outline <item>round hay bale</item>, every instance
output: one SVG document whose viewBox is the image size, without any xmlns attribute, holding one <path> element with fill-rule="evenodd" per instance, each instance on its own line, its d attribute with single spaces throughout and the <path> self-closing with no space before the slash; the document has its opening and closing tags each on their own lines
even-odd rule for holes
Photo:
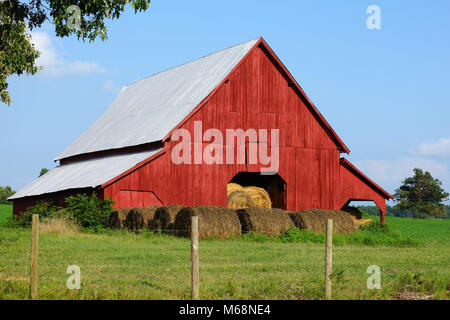
<svg viewBox="0 0 450 320">
<path fill-rule="evenodd" d="M 193 207 L 185 207 L 180 210 L 176 216 L 173 226 L 177 236 L 185 237 L 189 237 L 191 233 L 190 231 L 191 227 L 191 216 L 199 216 L 199 239 L 210 238 L 219 238 L 240 237 L 241 233 L 241 226 L 236 213 L 234 210 L 221 207 L 209 206 L 195 206 Z"/>
<path fill-rule="evenodd" d="M 242 233 L 254 232 L 272 236 L 279 236 L 281 233 L 286 231 L 294 225 L 289 216 L 288 212 L 281 209 L 257 208 L 246 208 L 244 209 L 240 209 L 236 211 L 242 226 Z"/>
<path fill-rule="evenodd" d="M 254 203 L 256 208 L 272 208 L 272 204 L 268 193 L 265 189 L 258 187 L 253 186 L 249 186 L 244 188 L 243 191 L 250 196 Z"/>
<path fill-rule="evenodd" d="M 124 222 L 130 210 L 129 208 L 124 208 L 116 210 L 115 210 L 111 212 L 109 219 L 107 224 L 108 228 L 115 229 L 122 229 L 124 226 Z"/>
<path fill-rule="evenodd" d="M 349 213 L 357 219 L 362 219 L 362 214 L 360 210 L 356 207 L 350 206 L 346 206 L 341 209 L 341 210 Z"/>
<path fill-rule="evenodd" d="M 252 199 L 248 194 L 243 191 L 235 191 L 230 194 L 228 194 L 227 201 L 227 208 L 233 209 L 235 210 L 244 208 L 255 207 L 255 204 Z"/>
<path fill-rule="evenodd" d="M 157 232 L 161 232 L 159 231 L 163 230 L 161 222 L 161 220 L 157 219 L 152 219 L 148 224 L 148 228 L 150 231 Z"/>
<path fill-rule="evenodd" d="M 337 210 L 308 209 L 290 213 L 290 216 L 294 224 L 297 228 L 302 229 L 312 230 L 318 233 L 322 233 L 326 232 L 326 227 L 328 218 L 333 220 L 333 232 L 340 233 L 349 233 L 353 232 L 357 229 L 351 215 L 348 212 Z"/>
<path fill-rule="evenodd" d="M 227 186 L 227 195 L 229 195 L 234 192 L 237 191 L 242 191 L 244 188 L 240 185 L 236 183 L 228 183 Z"/>
<path fill-rule="evenodd" d="M 124 224 L 127 229 L 131 231 L 137 232 L 143 229 L 148 227 L 149 222 L 153 219 L 155 212 L 158 206 L 152 206 L 148 207 L 137 207 L 130 210 L 127 216 Z"/>
<path fill-rule="evenodd" d="M 155 231 L 160 230 L 168 232 L 172 230 L 174 221 L 177 214 L 184 206 L 178 205 L 166 205 L 168 206 L 159 207 L 155 212 L 154 216 L 153 221 L 149 227 L 150 230 Z"/>
</svg>

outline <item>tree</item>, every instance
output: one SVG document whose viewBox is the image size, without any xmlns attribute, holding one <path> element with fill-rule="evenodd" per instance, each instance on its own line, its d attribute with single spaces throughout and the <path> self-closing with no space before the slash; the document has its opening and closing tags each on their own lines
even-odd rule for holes
<svg viewBox="0 0 450 320">
<path fill-rule="evenodd" d="M 107 39 L 107 29 L 105 25 L 105 19 L 118 19 L 129 2 L 136 13 L 149 9 L 151 0 L 106 0 L 102 1 L 90 0 L 76 0 L 72 1 L 56 0 L 29 0 L 25 1 L 15 0 L 1 0 L 0 5 L 0 101 L 9 105 L 12 103 L 8 90 L 7 77 L 14 74 L 35 74 L 40 68 L 35 64 L 39 54 L 31 42 L 30 31 L 41 26 L 47 20 L 54 24 L 57 37 L 65 37 L 75 34 L 79 39 L 93 41 L 99 36 L 103 41 Z"/>
<path fill-rule="evenodd" d="M 50 171 L 50 170 L 46 168 L 42 168 L 40 172 L 39 177 L 43 176 L 45 174 Z"/>
<path fill-rule="evenodd" d="M 443 190 L 441 181 L 433 178 L 431 174 L 427 171 L 424 173 L 420 168 L 414 168 L 414 176 L 405 179 L 402 186 L 396 190 L 394 196 L 395 200 L 399 202 L 395 207 L 397 209 L 408 209 L 414 212 L 418 217 L 423 218 L 425 215 L 438 216 L 442 215 L 445 211 L 445 207 L 442 202 L 447 200 L 450 194 Z"/>
<path fill-rule="evenodd" d="M 0 204 L 6 204 L 8 203 L 7 198 L 8 198 L 16 193 L 14 192 L 10 186 L 2 187 L 0 185 Z"/>
</svg>

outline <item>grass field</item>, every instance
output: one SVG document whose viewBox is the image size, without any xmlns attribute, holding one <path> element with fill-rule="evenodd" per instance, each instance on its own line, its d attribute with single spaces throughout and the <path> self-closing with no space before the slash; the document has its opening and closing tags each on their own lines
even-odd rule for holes
<svg viewBox="0 0 450 320">
<path fill-rule="evenodd" d="M 12 205 L 6 204 L 0 204 L 0 224 L 7 220 L 12 214 Z"/>
<path fill-rule="evenodd" d="M 138 235 L 122 232 L 107 231 L 100 234 L 79 233 L 71 235 L 41 234 L 39 241 L 39 274 L 40 278 L 39 295 L 40 299 L 188 299 L 190 295 L 190 240 L 148 233 Z M 430 296 L 435 299 L 449 299 L 450 279 L 450 220 L 415 220 L 387 217 L 387 221 L 391 228 L 402 235 L 416 237 L 420 244 L 411 246 L 361 245 L 336 245 L 333 249 L 333 299 L 403 299 Z M 322 243 L 285 243 L 266 241 L 235 240 L 200 240 L 200 299 L 323 299 L 324 247 Z M 0 228 L 0 299 L 29 299 L 29 292 L 30 230 Z M 69 275 L 65 272 L 69 265 L 78 265 L 81 269 L 81 290 L 68 290 L 65 284 Z M 370 264 L 381 267 L 381 290 L 367 290 L 366 282 L 369 275 L 365 272 Z M 0 207 L 1 215 L 11 214 Z"/>
</svg>

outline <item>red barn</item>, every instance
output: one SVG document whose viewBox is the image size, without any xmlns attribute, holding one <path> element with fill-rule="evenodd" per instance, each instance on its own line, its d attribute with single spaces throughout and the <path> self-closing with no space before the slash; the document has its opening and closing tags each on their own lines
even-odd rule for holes
<svg viewBox="0 0 450 320">
<path fill-rule="evenodd" d="M 64 205 L 64 198 L 72 194 L 95 191 L 102 197 L 111 197 L 119 208 L 140 206 L 173 204 L 227 206 L 227 184 L 232 182 L 263 187 L 269 192 L 274 207 L 295 210 L 311 208 L 338 209 L 355 200 L 374 201 L 380 210 L 382 223 L 384 222 L 385 200 L 393 197 L 340 155 L 350 153 L 348 149 L 265 41 L 260 38 L 215 53 L 143 79 L 124 87 L 107 112 L 55 159 L 59 165 L 11 197 L 14 203 L 14 213 L 18 214 L 40 200 L 56 200 L 58 205 Z M 273 174 L 261 174 L 268 166 L 268 160 L 255 150 L 266 150 L 266 156 L 277 154 L 277 164 Z M 219 136 L 242 129 L 244 139 L 223 139 Z M 222 161 L 217 157 L 221 152 L 228 161 Z M 213 159 L 203 159 L 202 154 L 208 154 Z M 180 133 L 192 135 L 190 141 Z M 175 160 L 177 155 L 183 157 L 184 161 Z M 249 134 L 253 130 L 257 136 Z"/>
</svg>

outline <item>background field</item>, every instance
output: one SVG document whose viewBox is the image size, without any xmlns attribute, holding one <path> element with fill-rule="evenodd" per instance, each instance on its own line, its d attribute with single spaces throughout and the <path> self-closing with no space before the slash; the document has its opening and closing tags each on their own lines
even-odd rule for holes
<svg viewBox="0 0 450 320">
<path fill-rule="evenodd" d="M 39 272 L 40 278 L 39 297 L 43 299 L 188 299 L 190 295 L 190 240 L 148 233 L 137 235 L 126 232 L 106 231 L 100 234 L 80 233 L 69 235 L 41 234 L 39 242 Z M 401 246 L 335 245 L 333 253 L 333 299 L 411 299 L 422 298 L 449 299 L 450 257 L 449 243 L 450 237 L 450 220 L 416 220 L 401 218 L 387 217 L 387 222 L 396 232 L 419 239 L 419 245 Z M 236 239 L 232 240 L 200 240 L 200 297 L 206 299 L 323 299 L 324 245 L 319 243 L 288 243 Z M 0 228 L 0 299 L 29 299 L 28 286 L 30 238 L 30 230 Z M 82 277 L 82 290 L 67 290 L 66 281 L 69 276 L 66 272 L 67 267 L 74 264 L 80 266 Z M 366 282 L 369 275 L 366 271 L 369 265 L 377 265 L 381 268 L 382 290 L 367 290 Z M 11 207 L 0 206 L 0 222 L 11 213 Z"/>
</svg>

